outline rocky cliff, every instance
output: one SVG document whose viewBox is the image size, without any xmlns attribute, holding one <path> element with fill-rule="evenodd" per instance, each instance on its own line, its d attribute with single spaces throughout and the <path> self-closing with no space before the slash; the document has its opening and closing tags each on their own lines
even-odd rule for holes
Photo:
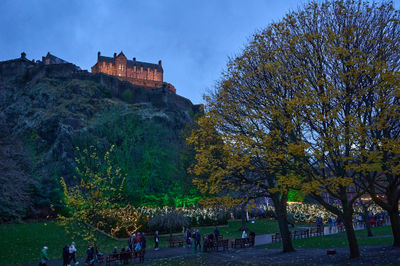
<svg viewBox="0 0 400 266">
<path fill-rule="evenodd" d="M 74 175 L 74 147 L 83 136 L 95 143 L 117 144 L 118 140 L 105 136 L 98 128 L 104 128 L 106 122 L 116 128 L 124 128 L 121 121 L 128 121 L 124 117 L 134 117 L 139 122 L 135 124 L 136 129 L 149 122 L 155 124 L 155 130 L 164 132 L 158 141 L 169 143 L 179 151 L 171 157 L 177 162 L 180 150 L 185 146 L 181 133 L 188 123 L 192 123 L 193 115 L 199 111 L 199 106 L 194 105 L 187 99 L 175 94 L 164 88 L 151 91 L 119 80 L 114 77 L 102 74 L 93 74 L 81 70 L 72 64 L 46 65 L 32 62 L 24 58 L 0 62 L 0 180 L 3 192 L 0 196 L 0 217 L 5 221 L 21 218 L 42 216 L 48 214 L 50 205 L 60 201 L 59 176 L 70 177 Z M 146 137 L 158 132 L 145 132 L 141 138 L 145 143 Z M 122 133 L 122 138 L 127 137 Z"/>
</svg>

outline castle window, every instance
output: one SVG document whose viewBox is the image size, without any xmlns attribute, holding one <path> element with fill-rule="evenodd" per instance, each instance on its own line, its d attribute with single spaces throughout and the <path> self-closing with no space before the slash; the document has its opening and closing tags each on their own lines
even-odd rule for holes
<svg viewBox="0 0 400 266">
<path fill-rule="evenodd" d="M 136 72 L 136 64 L 134 67 L 134 72 Z"/>
<path fill-rule="evenodd" d="M 148 75 L 150 75 L 150 68 L 146 69 L 148 70 Z"/>
<path fill-rule="evenodd" d="M 154 73 L 156 76 L 157 72 L 157 69 L 155 68 Z"/>
<path fill-rule="evenodd" d="M 141 67 L 141 73 L 143 73 L 143 67 Z"/>
</svg>

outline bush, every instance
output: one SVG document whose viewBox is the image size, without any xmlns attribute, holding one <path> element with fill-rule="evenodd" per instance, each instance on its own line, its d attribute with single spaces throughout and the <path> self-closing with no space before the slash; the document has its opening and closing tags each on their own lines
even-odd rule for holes
<svg viewBox="0 0 400 266">
<path fill-rule="evenodd" d="M 132 94 L 131 90 L 127 89 L 122 93 L 122 99 L 127 102 L 129 102 L 131 100 Z"/>
<path fill-rule="evenodd" d="M 150 219 L 147 225 L 150 230 L 154 231 L 167 232 L 171 234 L 174 232 L 178 232 L 189 225 L 189 222 L 187 218 L 176 210 L 174 210 L 164 214 L 160 214 L 155 216 Z"/>
</svg>

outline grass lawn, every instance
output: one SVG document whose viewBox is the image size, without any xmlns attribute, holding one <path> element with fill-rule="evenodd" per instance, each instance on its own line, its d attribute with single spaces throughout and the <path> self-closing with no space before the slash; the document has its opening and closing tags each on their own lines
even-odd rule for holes
<svg viewBox="0 0 400 266">
<path fill-rule="evenodd" d="M 81 238 L 73 239 L 65 232 L 64 228 L 53 221 L 48 222 L 39 222 L 23 224 L 10 224 L 0 225 L 0 265 L 11 265 L 25 263 L 32 263 L 38 261 L 41 249 L 45 245 L 49 247 L 48 254 L 50 259 L 62 259 L 62 249 L 66 244 L 70 245 L 72 241 L 75 241 L 78 252 L 77 257 L 82 258 L 86 256 L 86 251 L 88 242 Z M 116 245 L 119 251 L 128 244 L 126 239 L 116 240 L 100 233 L 96 235 L 97 241 L 97 245 L 100 251 L 105 253 L 110 254 Z M 164 247 L 168 245 L 168 236 L 164 235 L 160 237 L 160 247 Z M 153 235 L 146 238 L 148 247 L 154 247 Z"/>
<path fill-rule="evenodd" d="M 293 244 L 295 248 L 326 248 L 343 247 L 348 246 L 348 240 L 347 242 L 346 232 L 337 233 L 337 234 L 315 237 L 304 239 L 299 239 L 293 240 Z M 374 245 L 389 244 L 393 243 L 392 231 L 390 226 L 384 226 L 372 228 L 372 232 L 375 237 L 367 237 L 367 233 L 366 229 L 360 230 L 355 231 L 359 246 Z M 283 243 L 274 243 L 260 246 L 257 248 L 281 248 Z"/>
<path fill-rule="evenodd" d="M 50 259 L 61 259 L 62 253 L 62 249 L 65 245 L 75 241 L 78 251 L 77 258 L 86 257 L 87 242 L 82 239 L 73 239 L 63 230 L 65 229 L 53 221 L 50 222 L 40 222 L 24 224 L 10 224 L 0 225 L 0 265 L 6 265 L 22 263 L 33 263 L 39 260 L 40 249 L 45 245 L 49 247 L 48 252 Z M 119 250 L 127 245 L 127 240 L 116 240 L 99 233 L 97 236 L 97 243 L 99 250 L 107 254 L 111 253 L 115 245 Z M 276 221 L 264 219 L 262 220 L 256 220 L 254 224 L 248 222 L 248 228 L 257 234 L 263 234 L 277 232 L 279 229 Z M 241 225 L 241 221 L 230 221 L 226 227 L 219 227 L 220 233 L 226 238 L 240 237 L 242 232 L 238 230 Z M 164 247 L 168 246 L 168 235 L 162 235 L 160 238 L 160 247 Z M 214 232 L 214 227 L 207 227 L 205 228 L 199 228 L 202 234 Z M 153 236 L 147 236 L 147 247 L 150 248 L 154 246 Z"/>
</svg>

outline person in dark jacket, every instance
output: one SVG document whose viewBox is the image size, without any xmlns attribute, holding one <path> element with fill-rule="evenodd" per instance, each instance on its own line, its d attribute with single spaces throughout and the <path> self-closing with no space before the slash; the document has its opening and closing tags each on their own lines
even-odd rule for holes
<svg viewBox="0 0 400 266">
<path fill-rule="evenodd" d="M 69 263 L 69 247 L 70 246 L 66 245 L 65 246 L 63 249 L 62 258 L 63 256 L 63 266 L 67 266 Z"/>
<path fill-rule="evenodd" d="M 146 241 L 145 234 L 143 231 L 140 238 L 140 243 L 141 249 L 139 258 L 140 262 L 144 262 L 145 251 L 146 247 Z"/>
<path fill-rule="evenodd" d="M 87 253 L 86 264 L 89 265 L 94 265 L 94 251 L 93 246 L 92 248 L 89 244 L 88 246 Z"/>
<path fill-rule="evenodd" d="M 195 250 L 197 250 L 197 246 L 198 246 L 200 251 L 201 251 L 201 245 L 200 243 L 201 239 L 201 235 L 198 229 L 196 229 L 195 234 Z"/>
<path fill-rule="evenodd" d="M 192 234 L 189 228 L 188 227 L 185 234 L 186 240 L 186 247 L 191 248 L 192 236 Z"/>
<path fill-rule="evenodd" d="M 159 240 L 158 231 L 155 231 L 154 238 L 154 244 L 155 242 L 154 250 L 159 250 Z"/>
<path fill-rule="evenodd" d="M 216 242 L 218 242 L 220 233 L 219 232 L 218 227 L 215 227 L 214 234 Z"/>
</svg>

